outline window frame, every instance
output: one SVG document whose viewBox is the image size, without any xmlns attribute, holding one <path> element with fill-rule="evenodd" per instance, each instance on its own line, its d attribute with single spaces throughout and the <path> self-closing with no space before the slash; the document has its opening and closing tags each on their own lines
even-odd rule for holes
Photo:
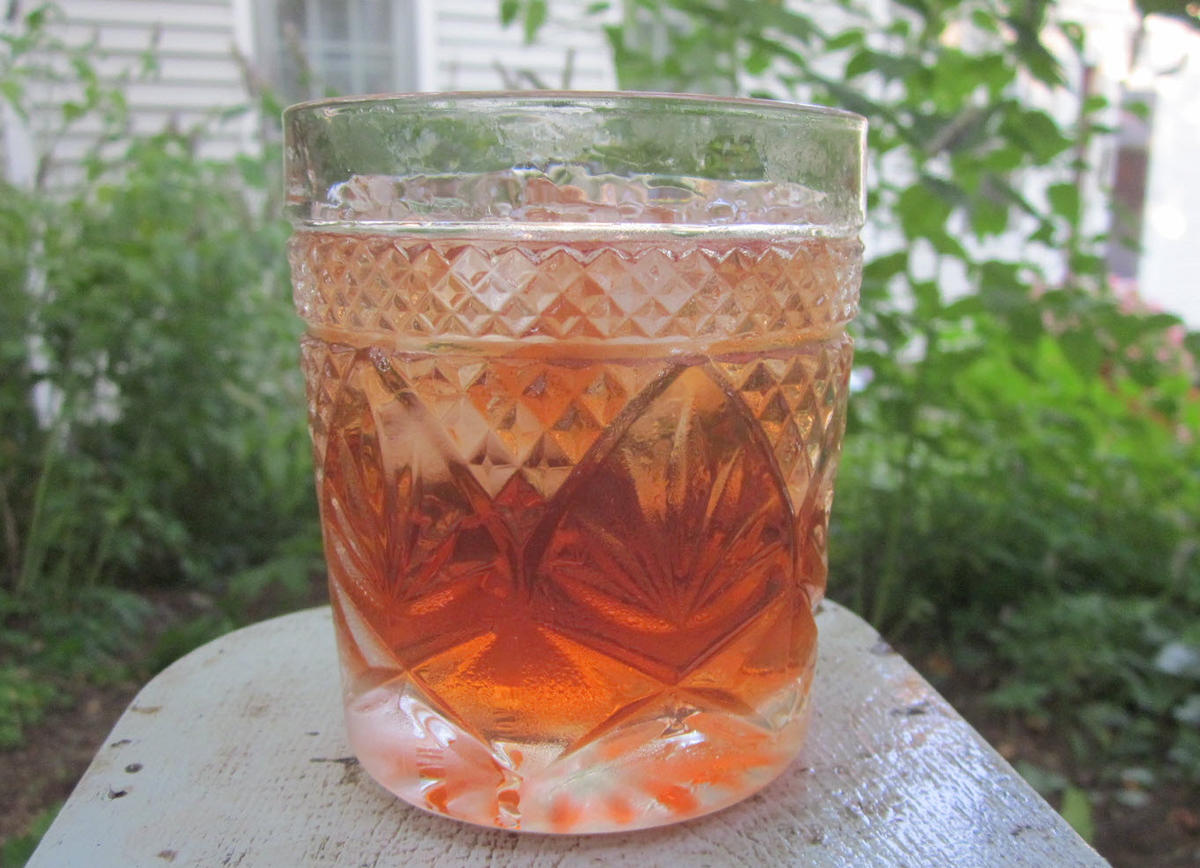
<svg viewBox="0 0 1200 868">
<path fill-rule="evenodd" d="M 286 88 L 287 46 L 281 31 L 279 7 L 282 0 L 234 0 L 235 4 L 248 8 L 240 14 L 244 21 L 248 12 L 253 24 L 255 65 L 266 80 L 288 101 L 327 96 L 328 70 L 325 59 L 340 49 L 350 60 L 349 93 L 381 92 L 378 87 L 366 88 L 371 72 L 365 61 L 368 56 L 389 59 L 391 68 L 384 91 L 405 92 L 432 89 L 434 17 L 431 0 L 381 0 L 389 5 L 391 24 L 388 38 L 374 43 L 368 48 L 356 50 L 355 44 L 372 33 L 359 0 L 347 0 L 347 33 L 345 39 L 333 39 L 321 32 L 321 7 L 328 8 L 329 0 L 297 0 L 305 7 L 305 32 L 297 37 L 315 79 L 303 92 L 289 92 Z"/>
</svg>

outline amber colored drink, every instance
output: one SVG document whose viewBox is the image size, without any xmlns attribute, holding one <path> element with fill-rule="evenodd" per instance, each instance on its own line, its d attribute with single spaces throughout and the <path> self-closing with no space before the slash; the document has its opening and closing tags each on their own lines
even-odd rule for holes
<svg viewBox="0 0 1200 868">
<path fill-rule="evenodd" d="M 842 330 L 857 304 L 858 240 L 642 237 L 611 229 L 584 240 L 535 234 L 513 241 L 298 231 L 290 247 L 299 309 L 310 325 L 303 351 L 334 616 L 343 665 L 349 737 L 365 768 L 382 785 L 413 804 L 474 823 L 549 832 L 610 831 L 656 825 L 725 807 L 772 780 L 794 756 L 804 736 L 816 641 L 812 609 L 824 589 L 826 533 L 851 360 L 851 343 Z"/>
</svg>

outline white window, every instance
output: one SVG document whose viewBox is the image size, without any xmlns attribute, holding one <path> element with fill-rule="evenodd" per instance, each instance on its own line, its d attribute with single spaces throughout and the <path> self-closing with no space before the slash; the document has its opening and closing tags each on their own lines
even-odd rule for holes
<svg viewBox="0 0 1200 868">
<path fill-rule="evenodd" d="M 1112 192 L 1114 203 L 1110 220 L 1107 259 L 1111 274 L 1116 277 L 1134 280 L 1138 277 L 1141 241 L 1144 234 L 1144 217 L 1151 147 L 1152 115 L 1156 99 L 1153 91 L 1125 91 L 1121 97 L 1121 111 L 1116 133 L 1116 150 Z M 1136 112 L 1133 106 L 1141 106 Z"/>
<path fill-rule="evenodd" d="M 424 0 L 259 0 L 256 12 L 260 65 L 286 102 L 331 95 L 413 91 L 429 87 L 423 76 L 423 52 L 428 53 L 428 40 L 422 32 Z"/>
</svg>

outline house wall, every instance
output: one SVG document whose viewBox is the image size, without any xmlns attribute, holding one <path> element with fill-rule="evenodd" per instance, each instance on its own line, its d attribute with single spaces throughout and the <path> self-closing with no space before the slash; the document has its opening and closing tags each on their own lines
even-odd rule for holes
<svg viewBox="0 0 1200 868">
<path fill-rule="evenodd" d="M 219 121 L 221 113 L 247 104 L 245 59 L 253 75 L 261 66 L 255 58 L 255 18 L 262 6 L 255 0 L 58 0 L 64 18 L 52 28 L 55 35 L 74 45 L 95 45 L 94 64 L 110 82 L 129 76 L 123 90 L 129 106 L 132 131 L 153 133 L 171 124 L 185 130 L 207 120 L 206 133 L 197 143 L 200 156 L 218 158 L 254 149 L 258 130 L 251 116 Z M 588 0 L 555 0 L 537 43 L 525 46 L 520 25 L 501 30 L 498 20 L 499 0 L 415 0 L 411 4 L 418 44 L 417 88 L 427 90 L 485 90 L 535 86 L 610 89 L 616 82 L 604 37 L 595 20 L 584 15 Z M 71 86 L 42 83 L 34 92 L 34 113 L 22 130 L 13 132 L 18 119 L 5 116 L 6 176 L 23 180 L 43 153 L 51 152 L 52 185 L 69 183 L 100 130 L 100 120 L 88 117 L 63 129 L 61 105 L 77 95 Z M 159 65 L 151 74 L 139 73 L 143 54 L 154 45 Z M 26 12 L 35 5 L 30 0 L 21 5 Z"/>
<path fill-rule="evenodd" d="M 1138 291 L 1146 301 L 1183 316 L 1192 329 L 1200 329 L 1200 161 L 1195 158 L 1200 137 L 1200 35 L 1180 23 L 1157 18 L 1147 30 L 1147 74 L 1157 99 L 1152 125 L 1142 257 L 1138 275 Z"/>
<path fill-rule="evenodd" d="M 436 90 L 489 90 L 515 85 L 524 88 L 534 87 L 535 81 L 546 87 L 582 90 L 607 90 L 615 87 L 615 75 L 607 43 L 597 19 L 586 15 L 589 0 L 552 0 L 549 5 L 550 16 L 533 45 L 526 45 L 519 23 L 501 30 L 498 20 L 499 0 L 437 0 L 434 42 L 434 58 L 436 66 Z M 565 77 L 569 62 L 573 70 Z"/>
<path fill-rule="evenodd" d="M 139 133 L 155 133 L 171 124 L 187 130 L 205 120 L 211 121 L 197 147 L 203 157 L 226 157 L 252 146 L 254 127 L 244 118 L 215 123 L 214 115 L 245 103 L 247 96 L 241 67 L 234 49 L 237 38 L 236 0 L 60 0 L 65 19 L 54 26 L 54 34 L 73 45 L 94 45 L 93 62 L 103 77 L 113 82 L 128 77 L 122 89 L 128 105 L 131 129 Z M 64 128 L 61 123 L 61 104 L 77 95 L 71 85 L 42 83 L 36 92 L 30 127 L 38 153 L 52 148 L 52 167 L 60 181 L 66 180 L 95 141 L 101 122 L 89 116 Z M 154 46 L 158 67 L 150 72 L 142 70 L 142 57 Z"/>
<path fill-rule="evenodd" d="M 1086 62 L 1095 68 L 1095 87 L 1114 105 L 1101 121 L 1116 126 L 1124 122 L 1116 108 L 1123 92 L 1152 95 L 1152 112 L 1147 136 L 1149 165 L 1144 190 L 1144 206 L 1136 277 L 1119 283 L 1118 291 L 1134 293 L 1145 305 L 1182 316 L 1192 329 L 1200 328 L 1200 189 L 1200 164 L 1194 156 L 1200 132 L 1200 32 L 1163 16 L 1151 16 L 1143 22 L 1130 0 L 1062 0 L 1058 13 L 1062 19 L 1082 22 L 1087 28 Z M 1111 211 L 1107 197 L 1117 180 L 1117 144 L 1129 131 L 1120 129 L 1115 137 L 1098 137 L 1096 183 L 1086 191 L 1092 205 L 1088 229 L 1101 232 L 1110 230 Z M 1133 51 L 1140 27 L 1140 49 Z"/>
<path fill-rule="evenodd" d="M 1200 296 L 1195 275 L 1200 273 L 1200 164 L 1193 157 L 1200 131 L 1200 35 L 1179 23 L 1152 17 L 1147 25 L 1141 64 L 1130 65 L 1128 44 L 1139 19 L 1128 0 L 1063 0 L 1060 15 L 1089 24 L 1089 62 L 1097 66 L 1101 87 L 1111 99 L 1123 84 L 1156 94 L 1137 291 L 1151 304 L 1183 315 L 1193 327 L 1200 327 Z M 211 120 L 198 151 L 204 156 L 221 157 L 255 147 L 256 127 L 250 116 L 214 123 L 212 116 L 245 103 L 247 96 L 239 55 L 253 59 L 256 0 L 59 0 L 66 19 L 55 31 L 74 44 L 96 43 L 96 65 L 110 77 L 136 72 L 145 49 L 155 44 L 160 65 L 152 75 L 133 76 L 124 90 L 135 132 L 154 132 L 171 123 L 186 129 L 207 118 Z M 498 27 L 498 0 L 412 0 L 419 49 L 417 87 L 432 90 L 467 90 L 538 86 L 604 90 L 615 86 L 615 75 L 599 19 L 586 15 L 587 0 L 552 0 L 550 18 L 533 46 L 525 46 L 520 26 Z M 35 95 L 37 110 L 27 124 L 5 112 L 4 158 L 9 179 L 26 179 L 39 154 L 52 148 L 55 181 L 66 184 L 99 129 L 93 118 L 60 130 L 61 103 L 72 96 L 69 86 L 43 86 Z M 1112 174 L 1111 155 L 1102 154 L 1096 177 L 1088 182 L 1094 208 L 1089 227 L 1103 232 L 1107 218 L 1102 192 Z M 1069 123 L 1070 105 L 1054 112 Z"/>
</svg>

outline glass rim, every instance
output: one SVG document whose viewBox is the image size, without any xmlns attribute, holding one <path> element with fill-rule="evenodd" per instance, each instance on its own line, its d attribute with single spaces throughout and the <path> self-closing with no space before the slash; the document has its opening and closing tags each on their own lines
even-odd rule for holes
<svg viewBox="0 0 1200 868">
<path fill-rule="evenodd" d="M 422 91 L 352 95 L 309 99 L 287 106 L 282 113 L 285 120 L 299 114 L 344 108 L 368 108 L 376 105 L 433 107 L 443 103 L 447 108 L 471 105 L 503 107 L 565 105 L 573 102 L 584 106 L 611 107 L 681 103 L 686 105 L 709 106 L 782 116 L 824 117 L 831 122 L 839 121 L 852 126 L 866 126 L 867 120 L 863 115 L 841 108 L 789 100 L 652 91 L 537 89 L 533 90 L 484 90 Z"/>
<path fill-rule="evenodd" d="M 438 233 L 516 226 L 534 232 L 605 224 L 639 232 L 700 230 L 728 234 L 780 231 L 838 236 L 856 233 L 866 220 L 865 161 L 867 118 L 843 109 L 788 101 L 655 92 L 541 90 L 515 91 L 491 90 L 354 95 L 300 102 L 283 111 L 285 182 L 284 212 L 294 226 L 353 232 L 365 227 Z M 548 198 L 547 185 L 566 194 Z"/>
</svg>

